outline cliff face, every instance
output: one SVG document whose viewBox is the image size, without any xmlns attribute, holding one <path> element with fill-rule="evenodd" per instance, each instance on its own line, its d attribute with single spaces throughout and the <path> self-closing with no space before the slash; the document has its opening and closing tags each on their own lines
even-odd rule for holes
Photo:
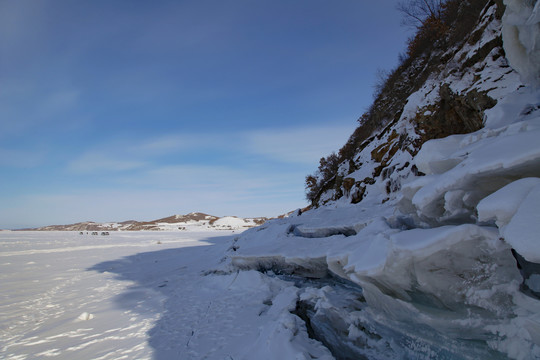
<svg viewBox="0 0 540 360">
<path fill-rule="evenodd" d="M 337 202 L 358 203 L 369 196 L 382 196 L 381 202 L 396 197 L 396 191 L 401 189 L 403 180 L 413 175 L 422 175 L 414 165 L 413 159 L 426 141 L 446 137 L 450 135 L 470 133 L 483 128 L 485 124 L 485 111 L 494 107 L 500 100 L 520 86 L 519 75 L 509 66 L 502 44 L 502 22 L 500 16 L 501 3 L 479 2 L 486 4 L 472 30 L 463 39 L 455 41 L 450 48 L 435 44 L 431 52 L 422 54 L 411 60 L 409 65 L 399 69 L 391 88 L 376 99 L 374 106 L 379 114 L 386 114 L 385 119 L 372 114 L 356 131 L 360 132 L 376 116 L 380 129 L 375 129 L 367 139 L 355 147 L 354 151 L 345 148 L 357 141 L 355 133 L 340 152 L 349 154 L 340 157 L 341 162 L 332 177 L 322 185 L 312 200 L 314 207 Z M 324 182 L 319 173 L 319 183 Z M 459 21 L 453 26 L 460 26 Z"/>
<path fill-rule="evenodd" d="M 540 89 L 537 85 L 540 41 L 540 0 L 505 0 L 508 5 L 505 11 L 501 3 L 487 2 L 468 31 L 448 47 L 436 46 L 412 59 L 392 75 L 390 85 L 381 91 L 373 107 L 343 149 L 321 162 L 320 172 L 308 180 L 315 208 L 304 213 L 297 211 L 287 218 L 272 220 L 235 238 L 229 254 L 228 271 L 253 269 L 294 282 L 296 305 L 295 313 L 306 322 L 310 335 L 329 348 L 336 358 L 422 359 L 540 359 L 540 151 Z"/>
</svg>

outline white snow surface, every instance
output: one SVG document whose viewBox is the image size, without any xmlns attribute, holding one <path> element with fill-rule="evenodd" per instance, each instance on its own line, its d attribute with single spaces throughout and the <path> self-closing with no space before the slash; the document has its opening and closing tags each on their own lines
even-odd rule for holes
<svg viewBox="0 0 540 360">
<path fill-rule="evenodd" d="M 116 232 L 107 237 L 81 236 L 73 232 L 1 232 L 0 240 L 0 359 L 252 359 L 332 359 L 329 351 L 316 341 L 309 339 L 303 322 L 289 311 L 295 307 L 298 289 L 288 282 L 266 276 L 256 271 L 235 272 L 219 275 L 208 271 L 218 266 L 230 244 L 231 236 L 216 236 L 216 232 L 182 233 Z"/>
<path fill-rule="evenodd" d="M 219 219 L 214 222 L 213 226 L 218 229 L 228 228 L 229 229 L 244 229 L 248 227 L 252 227 L 256 224 L 251 220 L 244 219 L 236 217 L 231 216 L 227 216 Z"/>
</svg>

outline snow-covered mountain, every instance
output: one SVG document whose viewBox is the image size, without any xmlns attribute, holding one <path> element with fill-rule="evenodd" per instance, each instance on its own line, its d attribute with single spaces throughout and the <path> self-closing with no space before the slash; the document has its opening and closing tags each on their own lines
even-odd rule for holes
<svg viewBox="0 0 540 360">
<path fill-rule="evenodd" d="M 102 223 L 90 222 L 83 222 L 66 225 L 53 225 L 24 230 L 43 231 L 193 231 L 216 230 L 243 230 L 263 224 L 268 218 L 242 218 L 231 216 L 219 217 L 198 212 L 193 212 L 185 215 L 175 215 L 150 221 L 142 222 L 131 220 L 132 221 Z"/>
<path fill-rule="evenodd" d="M 304 320 L 310 336 L 322 342 L 336 358 L 411 359 L 540 359 L 540 1 L 506 0 L 483 2 L 462 2 L 461 11 L 468 11 L 467 3 L 485 4 L 468 33 L 452 42 L 441 42 L 402 65 L 388 89 L 382 91 L 370 113 L 337 156 L 321 161 L 321 171 L 308 180 L 315 209 L 268 222 L 237 237 L 229 253 L 228 271 L 253 269 L 297 283 L 296 304 L 291 310 Z M 462 25 L 459 15 L 452 25 L 457 29 Z M 327 164 L 338 159 L 335 171 Z"/>
</svg>

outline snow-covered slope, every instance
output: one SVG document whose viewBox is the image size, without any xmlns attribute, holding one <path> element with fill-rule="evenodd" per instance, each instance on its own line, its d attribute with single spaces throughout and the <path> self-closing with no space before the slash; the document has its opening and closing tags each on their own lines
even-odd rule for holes
<svg viewBox="0 0 540 360">
<path fill-rule="evenodd" d="M 263 224 L 268 219 L 264 218 L 240 218 L 232 216 L 220 217 L 197 212 L 193 212 L 185 215 L 173 215 L 168 217 L 146 222 L 132 221 L 103 223 L 85 222 L 67 225 L 54 225 L 42 227 L 34 229 L 26 229 L 24 230 L 47 231 L 195 231 L 218 230 L 242 230 Z"/>
<path fill-rule="evenodd" d="M 504 24 L 496 16 L 497 4 L 488 3 L 473 33 L 477 41 L 468 40 L 447 50 L 443 57 L 448 59 L 409 97 L 400 116 L 362 145 L 352 159 L 341 164 L 331 186 L 317 199 L 319 207 L 296 216 L 273 220 L 236 238 L 229 254 L 231 269 L 256 269 L 271 276 L 294 279 L 302 290 L 297 293 L 297 313 L 307 321 L 312 336 L 323 342 L 337 358 L 409 359 L 409 358 L 446 359 L 540 359 L 540 90 L 534 83 L 520 80 L 519 73 L 510 68 L 498 43 L 504 26 L 516 26 L 513 14 L 517 5 L 524 27 L 512 28 L 517 32 L 514 37 L 505 36 L 504 48 L 519 58 L 521 79 L 536 79 L 538 60 L 538 1 L 507 1 L 511 9 L 503 18 Z M 480 120 L 479 129 L 469 133 L 450 131 L 450 136 L 431 136 L 430 131 L 446 132 L 437 123 L 440 119 L 459 118 L 459 124 Z M 335 295 L 346 289 L 349 297 Z"/>
</svg>

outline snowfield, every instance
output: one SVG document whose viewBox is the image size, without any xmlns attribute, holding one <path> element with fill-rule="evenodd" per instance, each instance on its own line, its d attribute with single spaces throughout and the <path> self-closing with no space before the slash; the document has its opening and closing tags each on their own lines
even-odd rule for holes
<svg viewBox="0 0 540 360">
<path fill-rule="evenodd" d="M 254 271 L 214 274 L 211 270 L 218 266 L 231 243 L 231 237 L 214 232 L 168 233 L 120 232 L 105 236 L 79 235 L 73 232 L 0 232 L 0 359 L 254 359 L 295 358 L 299 353 L 330 360 L 329 350 L 308 337 L 303 321 L 289 312 L 296 304 L 297 289 L 289 282 L 265 276 Z"/>
</svg>

